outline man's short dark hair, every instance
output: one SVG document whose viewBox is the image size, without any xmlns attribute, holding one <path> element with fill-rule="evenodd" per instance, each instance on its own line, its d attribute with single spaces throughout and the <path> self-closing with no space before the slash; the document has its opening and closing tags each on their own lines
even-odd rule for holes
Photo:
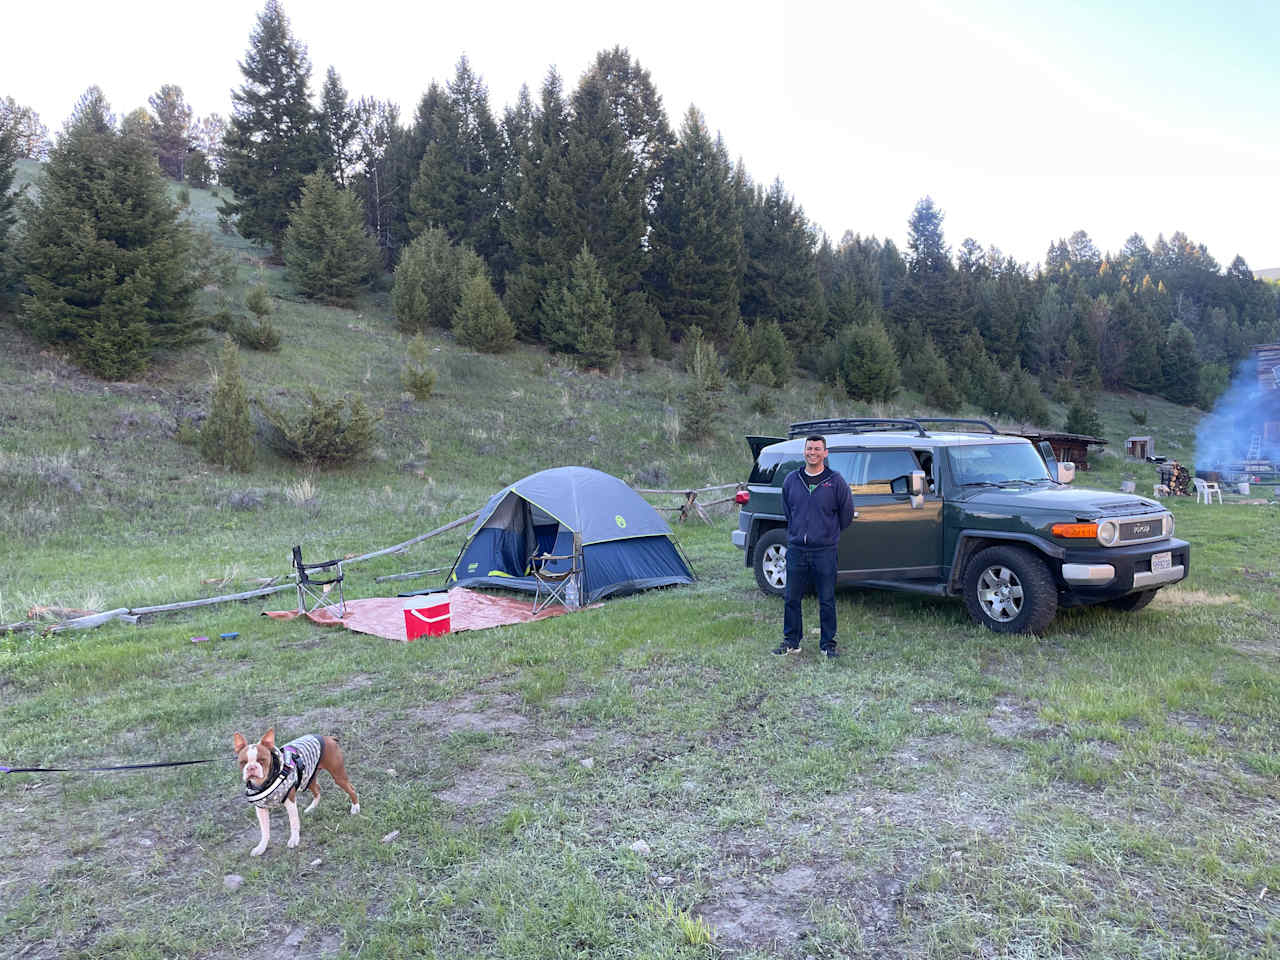
<svg viewBox="0 0 1280 960">
<path fill-rule="evenodd" d="M 813 441 L 821 442 L 825 448 L 827 445 L 824 435 L 813 434 L 815 435 L 810 435 L 805 438 L 805 442 L 806 444 Z"/>
</svg>

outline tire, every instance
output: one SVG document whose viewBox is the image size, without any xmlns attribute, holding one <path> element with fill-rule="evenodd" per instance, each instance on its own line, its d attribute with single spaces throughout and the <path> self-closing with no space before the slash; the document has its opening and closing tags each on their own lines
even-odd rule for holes
<svg viewBox="0 0 1280 960">
<path fill-rule="evenodd" d="M 992 546 L 977 553 L 967 565 L 964 583 L 964 600 L 969 613 L 974 621 L 997 633 L 1042 633 L 1055 616 L 1058 608 L 1058 594 L 1057 587 L 1046 563 L 1037 555 L 1021 547 Z"/>
<path fill-rule="evenodd" d="M 757 541 L 753 555 L 753 567 L 758 586 L 763 593 L 774 596 L 781 596 L 785 595 L 786 573 L 786 528 L 774 528 L 763 534 Z"/>
<path fill-rule="evenodd" d="M 1106 601 L 1102 605 L 1112 610 L 1129 613 L 1139 611 L 1151 603 L 1158 591 L 1158 588 L 1132 593 Z"/>
</svg>

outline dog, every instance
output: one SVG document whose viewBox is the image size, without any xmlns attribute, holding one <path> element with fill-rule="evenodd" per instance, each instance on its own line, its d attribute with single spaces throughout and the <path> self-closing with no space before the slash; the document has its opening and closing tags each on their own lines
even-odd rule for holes
<svg viewBox="0 0 1280 960">
<path fill-rule="evenodd" d="M 287 846 L 293 848 L 299 845 L 300 824 L 296 801 L 298 790 L 309 789 L 314 798 L 304 812 L 311 812 L 319 802 L 320 794 L 316 780 L 320 768 L 328 771 L 336 784 L 350 797 L 352 815 L 361 812 L 358 797 L 346 774 L 343 754 L 335 737 L 310 735 L 298 738 L 278 749 L 275 744 L 274 728 L 270 728 L 256 744 L 250 744 L 240 732 L 234 734 L 233 745 L 241 771 L 245 799 L 255 805 L 261 833 L 260 843 L 251 850 L 251 856 L 260 856 L 267 847 L 270 836 L 269 808 L 283 803 L 289 818 L 290 836 Z"/>
</svg>

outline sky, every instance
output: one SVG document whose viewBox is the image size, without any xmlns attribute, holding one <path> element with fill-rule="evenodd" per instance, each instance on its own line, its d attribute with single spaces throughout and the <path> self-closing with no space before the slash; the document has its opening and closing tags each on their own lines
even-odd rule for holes
<svg viewBox="0 0 1280 960">
<path fill-rule="evenodd" d="M 408 120 L 431 80 L 449 81 L 462 54 L 486 83 L 497 118 L 527 83 L 534 97 L 552 65 L 572 90 L 599 50 L 621 45 L 649 72 L 675 130 L 692 104 L 759 184 L 780 178 L 814 224 L 837 242 L 846 231 L 905 244 L 910 212 L 926 194 L 943 210 L 945 238 L 954 251 L 967 236 L 1027 264 L 1041 262 L 1050 242 L 1084 229 L 1102 251 L 1117 251 L 1135 231 L 1149 242 L 1182 230 L 1226 267 L 1238 253 L 1255 270 L 1280 267 L 1280 68 L 1280 4 L 1267 0 L 1130 1 L 935 0 L 696 3 L 657 0 L 629 5 L 592 2 L 379 3 L 366 8 L 333 0 L 283 0 L 295 37 L 309 48 L 316 99 L 327 67 L 335 66 L 350 94 L 394 101 Z M 263 0 L 225 0 L 215 5 L 132 0 L 111 4 L 48 0 L 17 5 L 5 15 L 0 93 L 35 109 L 52 132 L 59 130 L 85 87 L 97 83 L 120 116 L 145 103 L 163 83 L 179 84 L 197 115 L 231 112 L 230 96 Z"/>
</svg>

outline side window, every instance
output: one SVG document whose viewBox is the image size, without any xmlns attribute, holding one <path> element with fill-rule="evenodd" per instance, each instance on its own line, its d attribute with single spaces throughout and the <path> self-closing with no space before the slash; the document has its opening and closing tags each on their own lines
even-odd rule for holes
<svg viewBox="0 0 1280 960">
<path fill-rule="evenodd" d="M 778 452 L 762 452 L 754 465 L 748 482 L 755 484 L 780 484 L 787 474 L 793 470 L 803 466 L 803 461 L 788 461 L 785 454 Z"/>
<path fill-rule="evenodd" d="M 841 474 L 850 486 L 852 492 L 856 492 L 856 486 L 863 482 L 867 466 L 868 456 L 867 452 L 853 451 L 831 451 L 828 456 L 827 463 L 829 468 Z"/>
<path fill-rule="evenodd" d="M 927 492 L 931 493 L 936 492 L 937 487 L 934 470 L 934 460 L 932 451 L 916 449 L 915 454 L 925 475 L 925 487 Z"/>
<path fill-rule="evenodd" d="M 906 494 L 908 490 L 907 478 L 911 472 L 920 468 L 912 452 L 907 450 L 878 450 L 867 453 L 867 467 L 860 484 L 856 485 L 851 481 L 852 493 L 865 495 L 884 494 Z"/>
</svg>

